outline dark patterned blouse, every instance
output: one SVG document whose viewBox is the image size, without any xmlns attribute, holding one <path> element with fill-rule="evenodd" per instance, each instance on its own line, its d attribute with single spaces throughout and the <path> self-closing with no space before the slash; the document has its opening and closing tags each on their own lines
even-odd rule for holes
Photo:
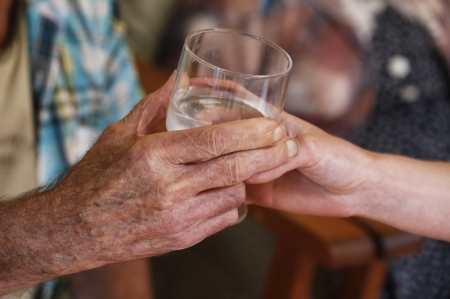
<svg viewBox="0 0 450 299">
<path fill-rule="evenodd" d="M 372 53 L 370 57 L 370 68 L 375 75 L 378 86 L 376 107 L 370 120 L 362 130 L 350 138 L 351 141 L 369 150 L 405 155 L 411 157 L 429 160 L 449 161 L 450 157 L 450 79 L 444 62 L 427 32 L 415 23 L 398 14 L 392 9 L 388 9 L 378 16 L 378 26 L 374 35 Z M 450 243 L 428 239 L 422 253 L 393 261 L 390 266 L 385 288 L 381 298 L 386 299 L 441 299 L 450 298 Z"/>
</svg>

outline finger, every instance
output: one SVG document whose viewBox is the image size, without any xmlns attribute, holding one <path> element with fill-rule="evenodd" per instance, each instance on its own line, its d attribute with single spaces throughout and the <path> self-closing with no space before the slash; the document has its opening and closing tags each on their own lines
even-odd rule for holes
<svg viewBox="0 0 450 299">
<path fill-rule="evenodd" d="M 234 185 L 220 188 L 211 189 L 200 193 L 194 198 L 187 200 L 182 211 L 181 215 L 187 215 L 187 219 L 186 222 L 196 223 L 204 220 L 205 219 L 220 215 L 237 208 L 245 202 L 245 184 L 239 183 Z"/>
<path fill-rule="evenodd" d="M 133 259 L 163 254 L 171 251 L 184 249 L 192 246 L 198 243 L 204 239 L 236 223 L 238 216 L 237 208 L 223 214 L 206 219 L 194 225 L 186 231 L 156 240 L 155 239 L 140 241 L 130 246 L 129 251 Z"/>
<path fill-rule="evenodd" d="M 256 174 L 247 180 L 246 183 L 259 184 L 269 182 L 294 169 L 298 169 L 301 171 L 310 169 L 316 165 L 321 164 L 325 164 L 332 158 L 329 153 L 332 153 L 334 148 L 336 147 L 336 143 L 327 142 L 325 138 L 315 135 L 303 134 L 305 135 L 299 135 L 295 140 L 299 148 L 299 153 L 294 158 L 284 165 L 280 165 L 276 168 Z M 336 138 L 328 134 L 328 138 Z M 315 130 L 314 127 L 310 130 Z"/>
<path fill-rule="evenodd" d="M 292 138 L 296 138 L 299 136 L 307 134 L 313 135 L 314 134 L 322 134 L 324 133 L 321 129 L 297 117 L 286 112 L 282 112 L 280 123 L 286 128 L 288 136 Z"/>
<path fill-rule="evenodd" d="M 124 223 L 124 229 L 118 231 L 116 235 L 117 239 L 123 242 L 130 244 L 132 252 L 132 258 L 139 256 L 146 256 L 160 254 L 175 250 L 182 249 L 191 246 L 200 241 L 204 238 L 238 221 L 238 206 L 245 202 L 245 184 L 241 183 L 236 185 L 224 188 L 220 188 L 201 193 L 196 196 L 175 205 L 167 208 L 164 211 L 152 210 L 146 215 L 145 209 L 134 217 L 123 219 Z M 220 225 L 215 229 L 205 231 L 198 231 L 198 227 L 205 221 L 209 223 L 218 221 Z M 217 220 L 211 222 L 212 218 Z M 117 260 L 122 260 L 121 256 Z"/>
<path fill-rule="evenodd" d="M 284 127 L 280 126 L 276 121 L 268 118 L 252 118 L 254 119 L 241 120 L 186 130 L 169 132 L 148 137 L 145 142 L 148 142 L 143 148 L 155 150 L 155 140 L 152 138 L 158 138 L 160 147 L 159 155 L 168 162 L 177 165 L 206 160 L 234 152 L 248 150 L 270 146 L 284 137 L 285 133 Z"/>
<path fill-rule="evenodd" d="M 153 93 L 146 98 L 143 105 L 142 111 L 139 115 L 138 125 L 137 130 L 138 135 L 142 135 L 141 136 L 150 134 L 154 129 L 156 125 L 165 119 L 166 115 L 167 108 L 173 92 L 174 84 L 176 73 L 174 72 L 164 86 L 154 93 Z"/>
<path fill-rule="evenodd" d="M 170 229 L 165 231 L 173 235 L 187 230 L 192 226 L 206 219 L 223 214 L 231 210 L 235 209 L 245 201 L 245 186 L 243 183 L 239 183 L 232 186 L 228 186 L 223 188 L 215 188 L 200 193 L 181 202 L 177 202 L 175 209 L 168 210 L 164 218 L 167 223 L 170 224 Z"/>
<path fill-rule="evenodd" d="M 171 89 L 172 90 L 176 72 L 175 71 L 161 88 L 154 92 L 149 94 L 139 101 L 132 110 L 123 120 L 127 122 L 137 123 L 141 117 L 145 106 L 148 105 L 148 102 L 154 102 L 158 100 L 158 95 L 160 94 L 164 97 L 170 97 Z M 157 101 L 154 105 L 158 106 L 161 104 Z"/>
<path fill-rule="evenodd" d="M 341 144 L 351 144 L 346 141 L 325 133 L 321 135 L 304 135 L 298 136 L 296 140 L 299 146 L 299 152 L 290 162 L 273 169 L 257 174 L 246 180 L 246 183 L 257 184 L 265 183 L 271 181 L 292 170 L 297 169 L 301 172 L 307 172 L 309 177 L 313 177 L 317 174 L 320 175 L 320 169 L 327 165 L 332 161 L 336 163 L 342 163 L 337 158 L 342 151 L 338 150 Z M 349 159 L 353 160 L 355 157 Z"/>
<path fill-rule="evenodd" d="M 158 90 L 148 95 L 137 104 L 133 109 L 121 122 L 124 123 L 134 130 L 136 130 L 137 135 L 147 135 L 151 133 L 158 123 L 162 121 L 165 117 L 167 106 L 171 97 L 174 85 L 175 75 L 175 71 L 165 84 Z"/>
<path fill-rule="evenodd" d="M 151 211 L 151 217 L 159 221 L 153 221 L 150 226 L 146 223 L 142 223 L 139 227 L 133 228 L 133 234 L 128 238 L 136 238 L 136 236 L 144 239 L 151 235 L 161 237 L 165 235 L 169 236 L 175 234 L 185 231 L 196 224 L 204 220 L 227 212 L 235 209 L 245 201 L 245 185 L 242 183 L 222 188 L 211 189 L 192 196 L 179 190 L 174 192 L 181 195 L 176 196 L 170 204 L 166 204 L 163 209 L 155 209 Z M 139 220 L 142 215 L 138 215 L 135 219 Z M 127 231 L 122 232 L 128 236 Z M 134 221 L 134 219 L 128 219 L 128 221 Z"/>
<path fill-rule="evenodd" d="M 184 249 L 192 246 L 200 242 L 206 238 L 236 223 L 238 219 L 238 212 L 236 208 L 223 214 L 206 219 L 198 224 L 194 227 L 186 235 L 186 233 L 180 238 L 181 240 L 179 248 Z"/>
<path fill-rule="evenodd" d="M 242 182 L 257 173 L 263 172 L 277 167 L 288 162 L 290 159 L 294 159 L 298 152 L 298 144 L 294 141 L 286 138 L 270 147 L 235 153 L 220 157 L 200 164 L 186 166 L 190 168 L 188 182 L 191 181 L 192 192 L 206 190 L 207 189 L 233 185 L 237 183 Z"/>
<path fill-rule="evenodd" d="M 286 173 L 293 170 L 297 168 L 297 162 L 295 159 L 291 159 L 290 161 L 277 167 L 276 168 L 261 172 L 254 175 L 244 181 L 247 184 L 260 184 L 267 183 L 279 178 L 280 177 Z"/>
</svg>

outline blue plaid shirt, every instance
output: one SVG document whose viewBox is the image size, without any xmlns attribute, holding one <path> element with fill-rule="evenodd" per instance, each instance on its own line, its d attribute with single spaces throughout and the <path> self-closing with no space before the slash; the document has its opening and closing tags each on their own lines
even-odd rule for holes
<svg viewBox="0 0 450 299">
<path fill-rule="evenodd" d="M 26 7 L 28 26 L 33 98 L 36 115 L 38 145 L 38 180 L 41 185 L 55 178 L 80 158 L 109 124 L 120 119 L 128 113 L 141 96 L 141 91 L 123 32 L 124 26 L 117 20 L 113 0 L 30 0 Z"/>
</svg>

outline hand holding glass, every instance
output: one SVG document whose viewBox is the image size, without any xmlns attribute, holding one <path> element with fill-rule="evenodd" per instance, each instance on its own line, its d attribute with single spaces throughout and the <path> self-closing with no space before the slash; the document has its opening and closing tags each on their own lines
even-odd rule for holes
<svg viewBox="0 0 450 299">
<path fill-rule="evenodd" d="M 168 110 L 166 124 L 168 131 L 180 130 L 242 119 L 258 117 L 269 117 L 278 121 L 282 112 L 284 97 L 288 81 L 288 75 L 292 65 L 291 59 L 285 51 L 275 44 L 256 36 L 238 31 L 222 29 L 210 29 L 196 32 L 187 37 L 183 49 L 177 71 L 174 92 Z M 239 221 L 245 218 L 248 209 L 244 203 L 239 209 Z"/>
</svg>

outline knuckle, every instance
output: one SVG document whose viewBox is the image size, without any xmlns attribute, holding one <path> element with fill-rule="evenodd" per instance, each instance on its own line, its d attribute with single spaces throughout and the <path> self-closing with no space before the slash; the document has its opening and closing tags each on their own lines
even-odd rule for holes
<svg viewBox="0 0 450 299">
<path fill-rule="evenodd" d="M 155 210 L 160 211 L 169 211 L 173 204 L 171 200 L 170 201 L 170 196 L 161 188 L 157 188 L 155 197 L 154 206 Z M 167 219 L 169 223 L 173 222 L 173 220 L 169 218 L 170 219 Z"/>
<path fill-rule="evenodd" d="M 158 149 L 158 154 L 162 157 L 166 157 L 167 161 L 171 161 L 175 162 L 179 160 L 180 156 L 183 152 L 183 148 L 180 148 L 180 145 L 185 144 L 188 140 L 189 144 L 185 147 L 192 148 L 191 144 L 196 146 L 196 143 L 189 132 L 184 130 L 182 131 L 176 131 L 171 134 L 170 138 L 163 139 Z"/>
<path fill-rule="evenodd" d="M 211 127 L 206 128 L 202 133 L 200 137 L 204 142 L 204 150 L 206 150 L 210 155 L 214 156 L 218 156 L 222 155 L 225 151 L 226 145 L 226 136 L 222 136 L 225 134 L 221 134 L 215 127 L 211 126 Z"/>
<path fill-rule="evenodd" d="M 161 200 L 166 200 L 179 202 L 195 194 L 196 190 L 189 179 L 189 173 L 185 171 L 180 166 L 179 168 L 175 168 L 171 171 L 167 171 L 167 169 L 165 173 L 158 171 L 155 175 L 157 178 L 157 182 L 156 189 L 158 196 Z"/>
<path fill-rule="evenodd" d="M 183 202 L 191 196 L 191 192 L 184 185 L 177 182 L 177 180 L 170 180 L 164 178 L 160 178 L 154 186 L 154 190 L 153 191 L 155 200 L 155 204 L 159 210 L 160 210 L 175 216 L 172 220 L 173 223 L 176 223 L 183 215 L 176 214 L 178 205 Z"/>
<path fill-rule="evenodd" d="M 173 155 L 175 158 L 176 154 L 176 150 L 173 144 L 168 142 L 167 138 L 161 138 L 155 134 L 151 140 L 149 139 L 146 144 L 142 149 L 142 153 L 149 162 L 152 163 L 152 167 L 156 167 L 156 169 L 163 170 L 168 167 L 169 163 L 169 158 Z"/>
<path fill-rule="evenodd" d="M 233 185 L 238 183 L 241 182 L 247 178 L 249 169 L 249 166 L 246 160 L 243 156 L 236 154 L 237 155 L 233 155 L 226 161 L 225 161 L 224 165 L 226 176 L 228 179 L 228 185 Z"/>
</svg>

